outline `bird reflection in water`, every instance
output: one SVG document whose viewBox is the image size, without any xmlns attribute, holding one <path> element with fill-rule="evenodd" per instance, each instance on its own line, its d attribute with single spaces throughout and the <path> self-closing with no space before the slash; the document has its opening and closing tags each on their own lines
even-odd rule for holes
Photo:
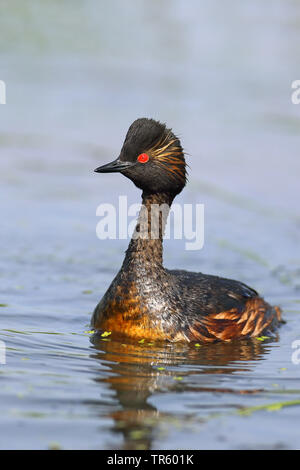
<svg viewBox="0 0 300 470">
<path fill-rule="evenodd" d="M 223 388 L 224 377 L 237 372 L 249 373 L 254 366 L 253 361 L 263 360 L 268 350 L 268 345 L 255 339 L 236 340 L 228 343 L 224 342 L 199 346 L 183 344 L 139 342 L 129 342 L 128 338 L 102 338 L 98 336 L 92 336 L 91 341 L 95 349 L 93 357 L 109 368 L 110 372 L 95 377 L 95 381 L 108 384 L 110 390 L 114 391 L 117 405 L 106 415 L 114 421 L 112 431 L 123 435 L 123 449 L 151 449 L 155 440 L 162 439 L 166 430 L 178 426 L 193 424 L 196 418 L 197 424 L 208 417 L 207 408 L 211 408 L 211 415 L 222 408 L 222 396 L 229 394 L 254 394 L 264 391 L 260 389 L 250 389 Z M 205 409 L 205 414 L 202 418 L 193 413 L 176 414 L 162 411 L 155 408 L 148 400 L 155 394 L 164 393 L 172 394 L 170 402 L 180 400 L 180 393 L 199 392 L 199 402 L 201 402 L 201 393 L 205 392 L 213 395 L 216 406 L 215 410 L 211 405 L 211 401 L 199 405 Z"/>
</svg>

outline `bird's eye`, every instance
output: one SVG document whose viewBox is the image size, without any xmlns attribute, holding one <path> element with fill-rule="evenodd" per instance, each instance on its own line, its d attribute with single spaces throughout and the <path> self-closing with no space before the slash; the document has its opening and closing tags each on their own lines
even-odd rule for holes
<svg viewBox="0 0 300 470">
<path fill-rule="evenodd" d="M 145 153 L 140 154 L 137 158 L 137 162 L 138 160 L 140 163 L 144 163 L 148 162 L 149 158 L 149 155 Z"/>
</svg>

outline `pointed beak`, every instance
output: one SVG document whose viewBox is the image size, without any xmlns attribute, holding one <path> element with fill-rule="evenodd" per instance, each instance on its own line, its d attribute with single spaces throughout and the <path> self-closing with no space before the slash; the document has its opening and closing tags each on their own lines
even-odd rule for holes
<svg viewBox="0 0 300 470">
<path fill-rule="evenodd" d="M 119 158 L 115 160 L 114 161 L 99 167 L 94 170 L 95 172 L 102 173 L 122 172 L 122 171 L 127 169 L 133 166 L 134 162 L 121 161 Z"/>
</svg>

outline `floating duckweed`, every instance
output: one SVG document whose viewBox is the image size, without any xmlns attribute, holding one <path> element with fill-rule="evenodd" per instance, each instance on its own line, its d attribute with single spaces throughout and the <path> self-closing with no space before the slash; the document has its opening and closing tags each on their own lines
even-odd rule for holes
<svg viewBox="0 0 300 470">
<path fill-rule="evenodd" d="M 138 343 L 143 344 L 145 341 L 145 339 L 142 339 L 138 341 Z"/>
<path fill-rule="evenodd" d="M 102 337 L 106 337 L 112 334 L 111 333 L 111 332 L 106 331 L 102 333 L 101 335 Z"/>
<path fill-rule="evenodd" d="M 261 337 L 256 337 L 255 339 L 260 341 L 264 341 L 266 339 L 270 339 L 270 337 L 268 336 L 259 336 Z"/>
<path fill-rule="evenodd" d="M 157 367 L 157 370 L 162 371 L 160 370 L 165 370 L 165 367 Z"/>
<path fill-rule="evenodd" d="M 8 305 L 9 304 L 1 303 L 0 302 L 0 307 L 7 307 Z"/>
<path fill-rule="evenodd" d="M 94 292 L 91 290 L 83 290 L 82 293 L 85 294 L 91 294 Z"/>
<path fill-rule="evenodd" d="M 92 330 L 87 330 L 83 332 L 86 334 L 92 334 L 96 331 Z"/>
<path fill-rule="evenodd" d="M 173 379 L 179 381 L 183 380 L 183 377 L 179 376 L 175 376 L 177 377 L 173 377 Z"/>
<path fill-rule="evenodd" d="M 143 438 L 144 436 L 145 438 L 146 432 L 145 430 L 134 430 L 130 432 L 130 438 L 134 440 L 138 440 Z"/>
<path fill-rule="evenodd" d="M 291 401 L 277 402 L 267 405 L 261 405 L 245 408 L 238 411 L 239 415 L 245 415 L 247 416 L 252 414 L 253 412 L 262 410 L 273 411 L 277 411 L 284 407 L 300 405 L 300 400 L 293 400 Z"/>
<path fill-rule="evenodd" d="M 197 342 L 194 346 L 198 348 L 202 346 L 198 343 Z"/>
</svg>

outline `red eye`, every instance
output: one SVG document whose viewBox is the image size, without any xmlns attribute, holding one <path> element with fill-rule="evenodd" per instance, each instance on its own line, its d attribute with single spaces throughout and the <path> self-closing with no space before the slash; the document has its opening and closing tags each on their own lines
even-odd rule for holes
<svg viewBox="0 0 300 470">
<path fill-rule="evenodd" d="M 149 159 L 149 155 L 145 153 L 140 154 L 137 158 L 137 160 L 141 163 L 146 163 Z"/>
</svg>

